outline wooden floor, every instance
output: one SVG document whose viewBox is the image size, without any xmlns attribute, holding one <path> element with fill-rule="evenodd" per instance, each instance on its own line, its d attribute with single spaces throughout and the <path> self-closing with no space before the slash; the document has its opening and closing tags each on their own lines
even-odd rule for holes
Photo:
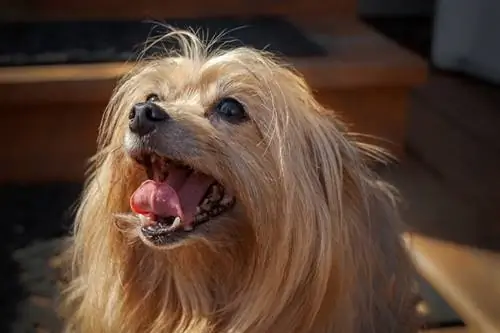
<svg viewBox="0 0 500 333">
<path fill-rule="evenodd" d="M 382 171 L 383 175 L 399 188 L 404 198 L 403 215 L 410 229 L 428 237 L 429 243 L 434 241 L 465 250 L 465 258 L 458 255 L 453 262 L 439 262 L 447 252 L 441 250 L 437 256 L 428 251 L 426 260 L 431 261 L 441 277 L 447 275 L 454 283 L 439 282 L 435 287 L 421 278 L 420 289 L 426 308 L 430 309 L 427 322 L 435 323 L 454 322 L 461 319 L 473 323 L 477 318 L 482 325 L 490 324 L 496 316 L 494 309 L 500 307 L 497 300 L 490 304 L 489 321 L 477 316 L 477 311 L 466 311 L 456 304 L 472 304 L 475 310 L 482 304 L 482 309 L 487 309 L 488 301 L 482 292 L 473 291 L 469 284 L 481 285 L 480 279 L 491 283 L 487 288 L 498 290 L 498 285 L 491 285 L 492 271 L 474 268 L 479 262 L 465 263 L 466 258 L 474 258 L 479 251 L 474 248 L 488 249 L 500 253 L 500 194 L 498 190 L 500 181 L 500 88 L 473 78 L 439 71 L 431 68 L 430 76 L 425 84 L 414 90 L 408 122 L 408 133 L 406 145 L 407 157 L 400 165 Z M 432 42 L 432 17 L 405 17 L 401 18 L 366 18 L 365 21 L 390 38 L 429 61 Z M 468 290 L 455 291 L 453 295 L 441 295 L 436 292 L 436 288 L 443 292 L 452 284 L 457 285 L 457 281 Z M 453 278 L 450 267 L 467 265 L 457 278 Z M 461 328 L 452 328 L 450 332 L 467 332 Z M 456 302 L 460 295 L 467 295 L 468 299 Z M 446 302 L 454 303 L 455 311 Z M 453 243 L 441 243 L 438 240 L 450 241 Z M 460 247 L 467 244 L 473 247 Z M 494 331 L 489 327 L 486 332 Z M 426 250 L 432 248 L 426 244 Z M 462 319 L 457 313 L 462 312 Z"/>
<path fill-rule="evenodd" d="M 407 146 L 407 158 L 400 165 L 383 171 L 383 175 L 398 186 L 404 198 L 404 217 L 410 228 L 426 235 L 459 243 L 500 251 L 500 159 L 500 88 L 474 79 L 434 70 L 430 76 L 428 82 L 414 91 L 411 105 Z"/>
<path fill-rule="evenodd" d="M 407 143 L 407 156 L 400 164 L 381 171 L 382 175 L 398 187 L 403 198 L 403 216 L 410 229 L 433 238 L 500 252 L 500 151 L 500 87 L 491 85 L 472 78 L 433 70 L 427 83 L 414 91 L 411 105 Z M 425 292 L 433 304 L 429 321 L 449 320 L 454 321 L 462 319 L 443 300 L 428 283 L 424 283 Z M 472 303 L 474 297 L 484 298 L 479 293 L 470 295 Z"/>
</svg>

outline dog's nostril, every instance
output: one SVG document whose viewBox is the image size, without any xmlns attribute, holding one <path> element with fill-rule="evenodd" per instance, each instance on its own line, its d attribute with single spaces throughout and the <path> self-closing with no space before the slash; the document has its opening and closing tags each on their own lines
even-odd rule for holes
<svg viewBox="0 0 500 333">
<path fill-rule="evenodd" d="M 130 120 L 134 119 L 136 115 L 135 107 L 133 107 L 130 112 L 128 118 Z"/>
<path fill-rule="evenodd" d="M 168 117 L 167 113 L 161 109 L 161 108 L 154 104 L 150 103 L 149 103 L 145 106 L 147 106 L 145 110 L 145 118 L 151 121 L 162 121 L 167 119 Z"/>
</svg>

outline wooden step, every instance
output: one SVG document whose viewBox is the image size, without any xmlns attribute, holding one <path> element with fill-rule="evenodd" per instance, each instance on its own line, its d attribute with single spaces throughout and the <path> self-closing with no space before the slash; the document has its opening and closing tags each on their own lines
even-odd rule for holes
<svg viewBox="0 0 500 333">
<path fill-rule="evenodd" d="M 476 333 L 493 333 L 500 332 L 500 254 L 434 239 L 414 233 L 405 235 L 404 239 L 420 274 L 429 282 L 461 317 L 468 327 L 468 331 Z"/>
<path fill-rule="evenodd" d="M 3 103 L 1 140 L 14 143 L 4 149 L 1 159 L 0 181 L 27 181 L 82 180 L 85 160 L 94 153 L 98 122 L 117 79 L 130 68 L 131 64 L 119 63 L 89 65 L 0 68 L 0 99 Z M 378 34 L 357 20 L 330 18 L 299 19 L 294 22 L 308 37 L 324 47 L 329 53 L 327 57 L 286 59 L 302 72 L 318 95 L 318 99 L 345 117 L 352 126 L 352 130 L 381 138 L 381 142 L 396 155 L 401 157 L 406 133 L 407 106 L 410 91 L 426 79 L 426 64 L 419 58 Z"/>
</svg>

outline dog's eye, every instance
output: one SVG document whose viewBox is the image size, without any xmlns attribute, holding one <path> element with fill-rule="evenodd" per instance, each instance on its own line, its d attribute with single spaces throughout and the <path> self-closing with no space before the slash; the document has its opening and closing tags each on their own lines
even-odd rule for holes
<svg viewBox="0 0 500 333">
<path fill-rule="evenodd" d="M 248 115 L 245 110 L 243 106 L 240 102 L 233 98 L 225 98 L 220 100 L 216 106 L 214 111 L 218 116 L 227 121 L 231 123 L 239 123 L 248 120 Z"/>
<path fill-rule="evenodd" d="M 158 95 L 153 93 L 151 94 L 149 94 L 146 98 L 146 102 L 150 102 L 152 103 L 160 101 L 160 99 Z"/>
</svg>

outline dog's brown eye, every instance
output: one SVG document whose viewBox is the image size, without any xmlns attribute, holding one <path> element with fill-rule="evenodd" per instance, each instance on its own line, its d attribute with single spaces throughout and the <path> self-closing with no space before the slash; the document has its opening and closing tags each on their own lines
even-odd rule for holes
<svg viewBox="0 0 500 333">
<path fill-rule="evenodd" d="M 221 118 L 228 122 L 233 123 L 239 123 L 248 120 L 248 114 L 243 106 L 240 102 L 233 98 L 225 98 L 221 100 L 216 106 L 214 112 Z"/>
<path fill-rule="evenodd" d="M 146 102 L 152 102 L 150 103 L 158 102 L 160 99 L 158 95 L 156 94 L 149 94 L 146 98 Z"/>
</svg>

